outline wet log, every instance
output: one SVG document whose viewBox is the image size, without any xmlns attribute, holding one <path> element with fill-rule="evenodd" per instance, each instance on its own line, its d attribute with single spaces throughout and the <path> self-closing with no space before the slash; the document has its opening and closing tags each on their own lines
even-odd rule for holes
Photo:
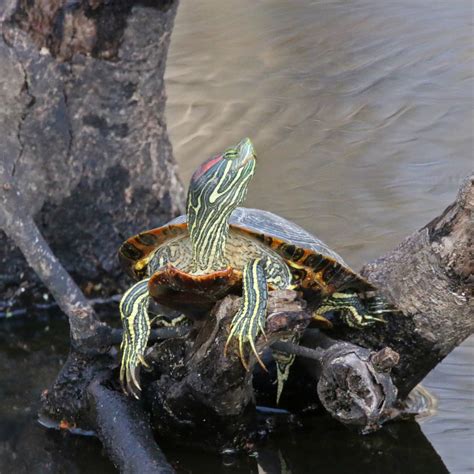
<svg viewBox="0 0 474 474">
<path fill-rule="evenodd" d="M 227 357 L 224 350 L 229 332 L 229 325 L 241 302 L 241 298 L 229 296 L 216 306 L 210 315 L 195 326 L 191 334 L 187 337 L 172 339 L 156 344 L 147 359 L 152 368 L 150 374 L 144 374 L 146 388 L 144 396 L 152 412 L 154 426 L 163 437 L 174 439 L 184 444 L 193 445 L 205 449 L 251 449 L 256 438 L 256 423 L 255 400 L 252 382 L 252 369 L 257 362 L 255 356 L 247 350 L 245 357 L 248 361 L 250 370 L 246 370 L 238 355 L 237 343 L 233 342 L 229 347 Z M 311 315 L 305 311 L 306 304 L 292 291 L 276 291 L 271 294 L 268 307 L 269 315 L 265 335 L 257 340 L 257 350 L 261 350 L 288 332 L 302 332 L 310 321 Z"/>
<path fill-rule="evenodd" d="M 167 461 L 154 439 L 149 420 L 149 414 L 145 412 L 140 403 L 106 387 L 97 379 L 90 385 L 88 389 L 92 403 L 92 413 L 98 434 L 111 459 L 119 470 L 124 473 L 163 474 L 173 474 L 175 471 Z"/>
<path fill-rule="evenodd" d="M 172 471 L 162 457 L 151 435 L 148 419 L 137 423 L 137 411 L 117 399 L 118 394 L 96 384 L 97 377 L 115 367 L 116 363 L 109 350 L 113 340 L 112 330 L 99 321 L 86 296 L 108 297 L 122 290 L 123 275 L 115 254 L 120 243 L 139 229 L 157 226 L 182 212 L 184 198 L 166 129 L 164 115 L 165 95 L 163 78 L 169 41 L 178 1 L 135 2 L 79 1 L 74 2 L 6 0 L 0 12 L 0 101 L 2 105 L 0 112 L 0 240 L 0 300 L 10 305 L 26 305 L 45 296 L 44 285 L 70 320 L 72 350 L 52 389 L 43 394 L 42 417 L 54 426 L 69 429 L 96 429 L 116 464 L 125 472 L 141 472 Z M 122 422 L 113 425 L 107 411 Z"/>
<path fill-rule="evenodd" d="M 146 387 L 145 398 L 152 411 L 154 425 L 160 434 L 167 438 L 206 449 L 211 445 L 218 449 L 252 449 L 257 436 L 256 407 L 257 398 L 254 393 L 254 378 L 269 379 L 270 375 L 260 369 L 260 375 L 256 374 L 257 360 L 247 348 L 249 371 L 245 369 L 238 355 L 237 342 L 231 344 L 231 354 L 224 356 L 231 321 L 241 303 L 241 298 L 229 296 L 216 306 L 212 313 L 186 337 L 168 340 L 155 345 L 147 359 L 152 368 L 145 380 Z M 345 342 L 332 340 L 318 330 L 306 329 L 304 341 L 311 335 L 317 350 L 281 340 L 296 334 L 301 336 L 312 320 L 312 313 L 306 309 L 306 303 L 296 291 L 272 291 L 269 296 L 268 316 L 265 331 L 257 340 L 257 350 L 263 352 L 267 347 L 282 353 L 293 354 L 306 361 L 305 378 L 317 380 L 317 389 L 308 398 L 312 405 L 318 396 L 325 409 L 337 420 L 364 433 L 377 430 L 387 420 L 393 418 L 397 392 L 390 376 L 390 370 L 399 360 L 398 354 L 387 348 L 376 352 Z M 273 387 L 270 404 L 276 404 L 276 393 Z M 284 390 L 292 390 L 291 385 Z M 260 437 L 264 430 L 259 429 Z M 266 359 L 271 363 L 271 356 Z"/>
<path fill-rule="evenodd" d="M 285 390 L 296 392 L 296 398 L 301 397 L 302 389 L 301 379 L 308 380 L 303 390 L 312 394 L 312 404 L 320 401 L 329 413 L 344 424 L 357 427 L 362 432 L 376 431 L 385 421 L 398 417 L 402 403 L 412 390 L 438 362 L 473 332 L 472 291 L 472 212 L 474 192 L 472 177 L 463 183 L 456 201 L 439 217 L 401 243 L 398 248 L 364 268 L 364 273 L 379 289 L 381 295 L 401 311 L 386 315 L 387 324 L 378 324 L 362 330 L 351 329 L 344 325 L 337 325 L 330 338 L 318 331 L 307 329 L 299 347 L 275 342 L 275 337 L 292 333 L 290 321 L 285 315 L 292 314 L 291 305 L 300 304 L 295 314 L 307 325 L 310 319 L 304 308 L 304 302 L 294 295 L 281 301 L 275 292 L 270 298 L 277 300 L 278 311 L 269 310 L 267 337 L 260 337 L 257 348 L 269 347 L 295 354 L 304 361 L 295 386 L 295 377 L 289 380 Z M 242 421 L 246 409 L 255 404 L 250 387 L 251 381 L 239 365 L 237 356 L 230 360 L 222 356 L 229 325 L 237 306 L 223 303 L 214 315 L 207 319 L 207 336 L 203 338 L 200 331 L 178 345 L 170 343 L 155 346 L 152 357 L 156 371 L 146 394 L 153 411 L 155 426 L 176 436 L 182 441 L 196 438 L 198 431 L 203 437 L 198 440 L 210 439 L 221 447 L 226 437 L 231 444 L 239 438 L 240 426 L 232 422 L 234 416 Z M 275 315 L 281 322 L 281 332 L 270 330 Z M 190 353 L 201 354 L 196 364 Z M 206 424 L 198 422 L 206 418 Z M 266 377 L 260 372 L 259 379 Z M 231 429 L 226 433 L 223 426 Z M 255 359 L 250 366 L 255 367 Z"/>
<path fill-rule="evenodd" d="M 110 459 L 120 471 L 126 473 L 153 472 L 173 473 L 174 469 L 169 464 L 154 438 L 149 415 L 144 409 L 141 402 L 123 395 L 114 382 L 113 370 L 117 365 L 112 353 L 84 353 L 73 349 L 51 389 L 42 393 L 42 407 L 38 417 L 43 426 L 56 429 L 67 430 L 74 434 L 96 435 L 102 443 Z"/>
<path fill-rule="evenodd" d="M 456 347 L 474 332 L 474 222 L 473 218 L 474 202 L 474 176 L 470 176 L 463 181 L 455 201 L 439 216 L 404 240 L 398 247 L 363 267 L 362 274 L 377 287 L 381 295 L 400 309 L 402 313 L 387 316 L 387 324 L 375 326 L 369 330 L 356 331 L 341 327 L 333 336 L 373 350 L 389 347 L 400 355 L 400 360 L 393 370 L 393 378 L 401 400 L 405 399 L 411 390 L 445 357 Z"/>
<path fill-rule="evenodd" d="M 166 98 L 163 77 L 170 37 L 178 1 L 160 0 L 149 2 L 86 0 L 71 1 L 4 0 L 0 9 L 0 104 L 0 162 L 7 179 L 0 182 L 0 186 L 11 185 L 20 192 L 23 204 L 58 259 L 88 297 L 95 296 L 107 297 L 122 292 L 125 279 L 116 257 L 117 249 L 123 240 L 140 229 L 153 228 L 180 214 L 183 208 L 184 196 L 166 129 L 164 107 Z M 31 270 L 14 238 L 0 231 L 0 301 L 23 306 L 32 300 L 44 302 L 43 292 L 37 291 L 39 280 Z"/>
</svg>

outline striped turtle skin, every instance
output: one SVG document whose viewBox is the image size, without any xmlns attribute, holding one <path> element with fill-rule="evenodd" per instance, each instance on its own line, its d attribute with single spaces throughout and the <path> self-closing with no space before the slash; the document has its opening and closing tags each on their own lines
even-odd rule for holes
<svg viewBox="0 0 474 474">
<path fill-rule="evenodd" d="M 295 223 L 268 211 L 257 209 L 239 207 L 233 211 L 229 219 L 230 231 L 243 234 L 257 240 L 262 244 L 272 249 L 291 265 L 291 270 L 295 280 L 295 284 L 319 293 L 328 294 L 350 288 L 360 292 L 371 291 L 375 289 L 370 283 L 351 269 L 341 256 L 331 249 L 322 241 Z M 181 215 L 161 227 L 141 233 L 127 240 L 122 246 L 119 252 L 120 259 L 125 270 L 129 275 L 138 280 L 149 274 L 148 263 L 155 250 L 159 247 L 166 245 L 167 241 L 187 234 L 187 215 Z"/>
<path fill-rule="evenodd" d="M 229 222 L 230 226 L 244 229 L 256 235 L 266 235 L 294 245 L 297 247 L 304 248 L 329 257 L 339 262 L 343 266 L 350 268 L 339 255 L 328 247 L 325 243 L 298 225 L 286 219 L 271 212 L 259 209 L 238 207 L 231 215 Z M 170 221 L 167 225 L 184 224 L 187 220 L 186 215 L 182 215 Z"/>
<path fill-rule="evenodd" d="M 207 160 L 196 169 L 190 181 L 187 203 L 187 213 L 158 228 L 143 232 L 127 240 L 119 249 L 119 256 L 125 270 L 138 281 L 124 295 L 120 304 L 120 312 L 124 329 L 120 378 L 125 391 L 138 397 L 140 364 L 146 366 L 145 351 L 150 329 L 150 323 L 147 306 L 151 298 L 166 307 L 175 309 L 191 318 L 203 318 L 215 303 L 229 293 L 242 293 L 242 298 L 239 309 L 233 318 L 224 353 L 232 342 L 238 343 L 236 349 L 244 367 L 250 369 L 244 349 L 248 345 L 259 363 L 264 367 L 256 347 L 258 334 L 264 333 L 267 314 L 268 291 L 276 289 L 300 289 L 312 310 L 314 319 L 328 322 L 325 315 L 336 311 L 345 323 L 351 326 L 361 328 L 381 320 L 379 314 L 385 311 L 383 305 L 368 303 L 367 296 L 374 288 L 346 264 L 340 256 L 314 236 L 292 222 L 266 211 L 238 207 L 245 198 L 248 185 L 254 174 L 257 159 L 252 142 L 246 138 L 224 152 Z M 280 395 L 294 356 L 278 354 L 274 352 L 278 378 L 277 401 Z"/>
</svg>

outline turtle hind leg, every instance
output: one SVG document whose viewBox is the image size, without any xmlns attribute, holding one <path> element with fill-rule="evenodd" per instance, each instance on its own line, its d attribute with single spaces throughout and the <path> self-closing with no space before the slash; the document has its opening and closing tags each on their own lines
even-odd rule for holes
<svg viewBox="0 0 474 474">
<path fill-rule="evenodd" d="M 296 359 L 296 355 L 273 350 L 272 349 L 272 354 L 276 365 L 277 375 L 277 384 L 276 403 L 278 406 L 283 390 L 284 386 L 289 377 L 290 369 Z M 299 344 L 300 335 L 296 334 L 287 337 L 281 338 L 281 341 L 290 342 L 294 344 Z"/>
<path fill-rule="evenodd" d="M 377 315 L 381 315 L 385 313 L 398 314 L 402 313 L 399 308 L 392 304 L 388 302 L 384 299 L 379 296 L 372 296 L 367 302 L 367 307 L 370 314 L 375 316 Z"/>
<path fill-rule="evenodd" d="M 150 323 L 148 315 L 148 305 L 149 301 L 148 286 L 148 278 L 137 283 L 128 290 L 122 297 L 119 307 L 123 326 L 122 351 L 122 358 L 120 372 L 120 381 L 124 392 L 137 398 L 140 390 L 139 373 L 140 365 L 147 365 L 144 359 L 144 354 L 148 340 L 150 331 Z"/>
<path fill-rule="evenodd" d="M 332 312 L 339 312 L 344 321 L 349 327 L 360 328 L 380 322 L 385 323 L 386 321 L 380 317 L 381 310 L 371 311 L 371 308 L 365 307 L 361 301 L 357 293 L 353 292 L 336 292 L 324 300 L 322 304 L 316 310 L 316 318 L 319 316 L 325 317 L 325 314 Z"/>
<path fill-rule="evenodd" d="M 239 347 L 239 356 L 245 368 L 249 371 L 249 366 L 244 354 L 244 343 L 248 342 L 259 363 L 265 371 L 266 369 L 255 347 L 255 340 L 260 332 L 264 333 L 264 329 L 267 309 L 268 293 L 265 272 L 260 259 L 248 261 L 243 272 L 243 294 L 241 306 L 231 322 L 231 329 L 225 346 L 224 353 L 226 353 L 230 341 L 234 338 L 238 339 Z"/>
</svg>

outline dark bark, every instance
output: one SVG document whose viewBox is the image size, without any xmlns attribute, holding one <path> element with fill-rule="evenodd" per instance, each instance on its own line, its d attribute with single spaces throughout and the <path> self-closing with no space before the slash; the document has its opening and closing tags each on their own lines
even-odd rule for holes
<svg viewBox="0 0 474 474">
<path fill-rule="evenodd" d="M 474 312 L 473 303 L 474 289 L 473 220 L 474 198 L 474 176 L 464 180 L 456 200 L 438 217 L 403 241 L 398 247 L 363 268 L 362 272 L 379 290 L 382 295 L 400 309 L 402 313 L 387 317 L 388 324 L 376 326 L 370 330 L 356 331 L 342 329 L 337 332 L 337 336 L 356 344 L 376 350 L 388 346 L 400 354 L 400 361 L 393 371 L 393 378 L 402 400 L 445 357 L 474 331 Z"/>
<path fill-rule="evenodd" d="M 208 449 L 210 441 L 213 449 L 237 448 L 249 449 L 256 436 L 256 423 L 255 402 L 252 383 L 252 370 L 247 371 L 237 355 L 236 344 L 231 344 L 226 357 L 224 353 L 230 322 L 240 303 L 240 298 L 229 296 L 216 306 L 210 316 L 194 329 L 190 337 L 169 340 L 155 345 L 149 359 L 153 369 L 147 378 L 153 381 L 146 386 L 145 398 L 151 408 L 154 424 L 160 435 Z M 310 321 L 310 315 L 304 311 L 305 302 L 297 299 L 296 293 L 291 291 L 276 291 L 271 294 L 269 302 L 269 320 L 266 330 L 266 337 L 260 337 L 256 347 L 260 350 L 288 331 L 302 331 Z M 250 369 L 256 365 L 255 357 L 247 351 Z"/>
<path fill-rule="evenodd" d="M 1 18 L 0 55 L 0 135 L 1 139 L 0 160 L 9 182 L 20 191 L 24 208 L 34 220 L 58 259 L 87 295 L 110 295 L 121 291 L 124 279 L 116 257 L 117 248 L 125 238 L 141 230 L 158 226 L 182 211 L 183 194 L 166 129 L 164 114 L 165 96 L 163 77 L 169 40 L 177 5 L 176 1 L 135 2 L 129 1 L 106 2 L 102 0 L 69 2 L 59 0 L 41 1 L 5 0 Z M 24 304 L 38 280 L 29 268 L 15 242 L 3 234 L 0 252 L 0 301 L 20 295 Z"/>
<path fill-rule="evenodd" d="M 139 465 L 146 472 L 172 472 L 152 438 L 148 422 L 134 409 L 116 393 L 98 384 L 97 379 L 117 365 L 112 352 L 108 352 L 114 335 L 98 318 L 80 288 L 88 295 L 109 296 L 120 291 L 122 276 L 116 255 L 118 246 L 127 237 L 143 229 L 157 226 L 182 212 L 183 194 L 166 129 L 164 115 L 165 95 L 163 77 L 170 35 L 178 1 L 134 2 L 130 1 L 106 2 L 102 0 L 72 2 L 7 0 L 2 6 L 0 48 L 0 134 L 2 138 L 0 162 L 0 223 L 2 243 L 0 251 L 0 300 L 14 300 L 20 295 L 22 305 L 38 294 L 39 280 L 45 285 L 69 319 L 72 339 L 71 352 L 52 389 L 43 396 L 42 420 L 64 429 L 96 429 L 116 464 L 125 472 L 136 472 Z M 108 408 L 122 422 L 113 424 L 107 414 Z"/>
<path fill-rule="evenodd" d="M 98 320 L 92 307 L 76 284 L 55 256 L 39 231 L 31 216 L 27 213 L 25 205 L 20 192 L 12 185 L 1 162 L 0 165 L 0 179 L 4 184 L 0 191 L 0 227 L 18 246 L 30 266 L 49 290 L 62 310 L 69 316 L 72 343 L 77 347 L 89 344 L 97 349 L 97 343 L 99 332 L 103 332 L 104 326 Z"/>
<path fill-rule="evenodd" d="M 99 437 L 116 467 L 123 473 L 162 474 L 171 474 L 176 471 L 169 465 L 154 439 L 149 420 L 149 415 L 143 409 L 140 403 L 104 386 L 99 380 L 95 380 L 88 389 L 92 403 L 92 413 Z"/>
<path fill-rule="evenodd" d="M 47 285 L 70 320 L 73 345 L 70 356 L 51 391 L 44 396 L 43 415 L 64 428 L 96 429 L 115 464 L 126 472 L 153 471 L 159 464 L 170 470 L 154 442 L 142 406 L 117 393 L 117 352 L 112 346 L 117 334 L 103 327 L 77 285 L 67 275 L 71 273 L 88 294 L 111 294 L 120 288 L 116 250 L 123 239 L 139 230 L 159 225 L 182 209 L 183 195 L 172 157 L 164 119 L 163 71 L 177 2 L 32 1 L 8 0 L 1 19 L 0 62 L 2 66 L 0 128 L 2 139 L 0 224 L 10 238 L 0 251 L 2 294 L 6 297 L 35 282 L 27 262 Z M 304 393 L 310 405 L 320 402 L 336 419 L 368 431 L 392 417 L 396 391 L 401 401 L 434 366 L 473 331 L 472 306 L 472 238 L 473 178 L 466 181 L 456 201 L 438 218 L 402 242 L 398 248 L 363 268 L 363 272 L 379 289 L 380 293 L 402 311 L 386 317 L 389 321 L 357 332 L 340 325 L 332 334 L 334 340 L 307 332 L 302 342 L 308 349 L 279 344 L 273 347 L 298 354 L 304 376 L 288 381 L 287 390 L 302 398 L 302 380 L 307 381 Z M 232 346 L 226 358 L 223 349 L 238 300 L 230 296 L 186 336 L 159 342 L 148 355 L 153 371 L 143 374 L 144 399 L 161 434 L 182 442 L 222 448 L 229 446 L 247 449 L 256 438 L 255 399 L 251 372 L 245 371 Z M 257 347 L 262 350 L 284 336 L 303 332 L 310 321 L 310 314 L 294 292 L 272 292 L 265 337 L 260 337 Z M 256 359 L 249 354 L 252 369 Z M 263 372 L 254 379 L 269 377 Z"/>
</svg>

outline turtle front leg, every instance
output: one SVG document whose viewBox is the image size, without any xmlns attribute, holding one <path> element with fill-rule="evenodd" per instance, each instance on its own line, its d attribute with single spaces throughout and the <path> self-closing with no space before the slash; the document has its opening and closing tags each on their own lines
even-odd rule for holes
<svg viewBox="0 0 474 474">
<path fill-rule="evenodd" d="M 148 278 L 137 283 L 128 290 L 123 296 L 119 306 L 123 328 L 123 334 L 121 347 L 122 351 L 122 357 L 120 373 L 120 381 L 124 392 L 138 399 L 138 391 L 141 391 L 139 380 L 139 371 L 140 365 L 148 366 L 144 359 L 144 355 L 150 332 L 150 323 L 148 315 L 148 305 L 149 301 L 148 286 Z"/>
<path fill-rule="evenodd" d="M 380 309 L 372 311 L 363 305 L 357 293 L 352 293 L 335 292 L 323 301 L 322 305 L 317 308 L 315 312 L 315 319 L 319 319 L 319 317 L 325 318 L 325 314 L 336 311 L 339 311 L 344 321 L 349 327 L 360 328 L 379 322 L 385 323 L 385 320 L 379 317 L 380 314 L 387 311 Z"/>
<path fill-rule="evenodd" d="M 264 333 L 268 299 L 267 282 L 263 265 L 261 259 L 250 260 L 245 266 L 243 273 L 243 294 L 241 306 L 231 322 L 231 330 L 225 345 L 224 353 L 226 354 L 228 346 L 231 340 L 235 337 L 239 342 L 239 356 L 245 368 L 249 371 L 249 366 L 244 355 L 244 343 L 248 342 L 257 360 L 264 370 L 267 370 L 257 351 L 255 345 L 256 338 L 260 332 Z"/>
</svg>

